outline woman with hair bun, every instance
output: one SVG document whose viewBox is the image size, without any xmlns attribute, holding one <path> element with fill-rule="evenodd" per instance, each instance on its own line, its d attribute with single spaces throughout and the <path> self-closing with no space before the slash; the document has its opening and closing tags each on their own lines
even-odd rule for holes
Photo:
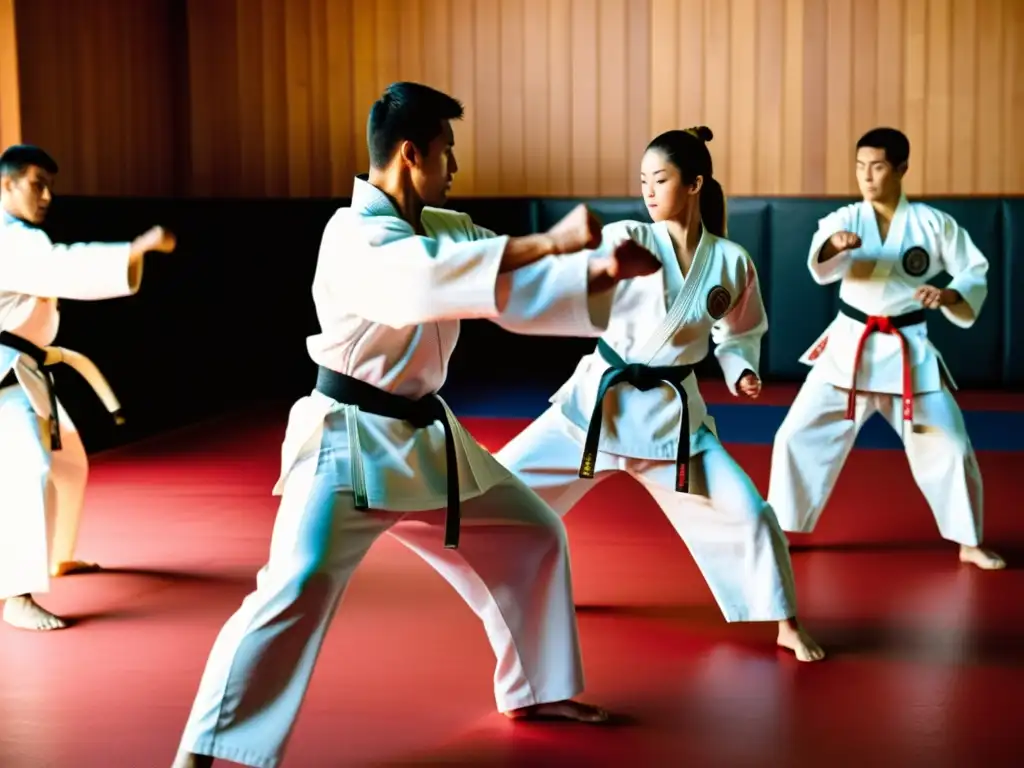
<svg viewBox="0 0 1024 768">
<path fill-rule="evenodd" d="M 727 621 L 777 621 L 779 646 L 792 650 L 800 661 L 822 660 L 824 652 L 797 621 L 793 573 L 787 542 L 772 511 L 747 475 L 719 442 L 692 368 L 707 355 L 710 339 L 732 395 L 758 398 L 760 344 L 767 327 L 755 266 L 743 247 L 726 239 L 726 207 L 723 189 L 715 178 L 707 144 L 714 136 L 708 127 L 663 132 L 647 146 L 640 172 L 642 195 L 653 223 L 620 220 L 603 228 L 602 250 L 630 240 L 658 255 L 663 267 L 659 273 L 623 281 L 600 296 L 603 313 L 611 319 L 594 352 L 583 358 L 569 381 L 551 398 L 552 406 L 495 456 L 559 513 L 565 515 L 586 493 L 615 472 L 627 472 L 648 490 L 690 550 Z"/>
</svg>

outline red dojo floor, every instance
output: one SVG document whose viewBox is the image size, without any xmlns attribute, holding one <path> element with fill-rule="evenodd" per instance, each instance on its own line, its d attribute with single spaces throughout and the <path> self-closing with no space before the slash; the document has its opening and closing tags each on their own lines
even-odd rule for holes
<svg viewBox="0 0 1024 768">
<path fill-rule="evenodd" d="M 588 685 L 585 698 L 623 715 L 617 727 L 512 724 L 495 713 L 491 691 L 492 657 L 476 620 L 445 583 L 405 548 L 385 537 L 358 572 L 325 646 L 285 767 L 324 768 L 359 765 L 588 766 L 986 766 L 1020 766 L 1024 717 L 1019 699 L 1024 677 L 1024 570 L 987 573 L 957 564 L 954 547 L 940 541 L 901 455 L 879 451 L 857 451 L 814 539 L 822 548 L 794 548 L 803 619 L 831 656 L 820 664 L 801 664 L 774 649 L 771 626 L 724 624 L 686 550 L 654 505 L 630 481 L 613 481 L 567 516 Z M 38 635 L 0 627 L 0 765 L 4 768 L 163 768 L 169 765 L 207 653 L 220 626 L 251 587 L 265 555 L 276 502 L 269 492 L 276 476 L 285 407 L 262 417 L 247 416 L 241 425 L 222 421 L 95 458 L 79 554 L 110 566 L 110 572 L 59 579 L 45 605 L 80 621 L 72 630 Z M 1016 454 L 983 453 L 989 542 L 1012 561 L 1024 556 L 1024 538 L 1013 480 L 1020 472 Z M 766 486 L 769 447 L 729 446 L 762 489 Z M 515 422 L 466 420 L 484 444 L 496 449 L 522 425 Z"/>
</svg>

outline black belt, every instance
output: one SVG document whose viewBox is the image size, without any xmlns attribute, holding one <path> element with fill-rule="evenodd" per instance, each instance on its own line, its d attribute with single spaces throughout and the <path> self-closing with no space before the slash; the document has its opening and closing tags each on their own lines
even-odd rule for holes
<svg viewBox="0 0 1024 768">
<path fill-rule="evenodd" d="M 50 436 L 50 446 L 51 452 L 61 450 L 61 444 L 56 389 L 51 372 L 45 367 L 46 351 L 24 338 L 7 331 L 0 331 L 0 346 L 4 346 L 31 357 L 37 364 L 39 372 L 43 378 L 46 386 L 50 407 L 50 415 L 48 421 Z M 7 377 L 0 386 L 7 386 Z M 14 373 L 12 369 L 9 375 Z"/>
<path fill-rule="evenodd" d="M 693 372 L 693 367 L 688 365 L 655 367 L 641 364 L 628 364 L 602 339 L 598 339 L 597 350 L 603 358 L 611 367 L 602 375 L 593 412 L 589 424 L 579 476 L 583 478 L 593 478 L 598 450 L 603 418 L 603 400 L 610 388 L 621 383 L 627 383 L 642 391 L 648 391 L 664 383 L 673 387 L 680 396 L 682 408 L 679 443 L 676 464 L 676 491 L 688 493 L 688 469 L 690 454 L 690 432 L 688 398 L 683 383 Z"/>
<path fill-rule="evenodd" d="M 924 309 L 917 309 L 900 315 L 888 316 L 888 320 L 894 328 L 901 328 L 926 322 L 926 314 Z M 848 317 L 859 322 L 866 324 L 870 315 L 840 300 L 839 305 L 839 311 Z"/>
<path fill-rule="evenodd" d="M 447 478 L 447 492 L 448 500 L 444 546 L 453 549 L 458 547 L 460 528 L 460 499 L 458 465 L 453 432 L 441 399 L 434 394 L 429 394 L 418 400 L 414 400 L 385 391 L 365 382 L 320 366 L 316 384 L 316 390 L 338 402 L 355 406 L 361 410 L 375 415 L 406 421 L 416 428 L 425 428 L 439 420 L 444 428 Z M 357 499 L 356 508 L 362 510 L 369 509 Z"/>
</svg>

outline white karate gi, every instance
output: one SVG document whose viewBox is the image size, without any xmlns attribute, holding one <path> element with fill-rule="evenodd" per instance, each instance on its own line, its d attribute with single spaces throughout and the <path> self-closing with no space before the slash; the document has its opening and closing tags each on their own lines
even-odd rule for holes
<svg viewBox="0 0 1024 768">
<path fill-rule="evenodd" d="M 46 425 L 51 412 L 46 386 L 34 359 L 0 344 L 0 380 L 13 369 L 20 384 L 0 388 L 0 598 L 48 591 L 50 567 L 74 559 L 88 470 L 87 456 L 73 422 L 58 400 L 62 449 L 51 453 Z M 130 243 L 54 245 L 43 231 L 4 214 L 0 223 L 0 329 L 17 335 L 40 347 L 47 347 L 57 334 L 60 319 L 56 298 L 95 300 L 131 295 L 139 287 L 129 283 Z M 94 366 L 79 355 L 69 352 L 66 360 L 80 371 L 103 399 L 116 410 L 116 400 Z"/>
<path fill-rule="evenodd" d="M 925 321 L 902 328 L 910 374 L 908 391 L 904 393 L 904 355 L 899 336 L 875 332 L 865 339 L 856 381 L 855 409 L 852 420 L 846 417 L 857 349 L 866 324 L 841 312 L 800 360 L 812 368 L 775 438 L 768 498 L 784 531 L 811 532 L 823 511 L 860 428 L 872 414 L 879 411 L 902 437 L 912 474 L 929 503 L 943 538 L 967 545 L 979 545 L 982 537 L 982 480 L 960 410 L 949 390 L 956 387 L 939 351 L 929 341 Z M 815 281 L 823 286 L 841 280 L 840 300 L 870 317 L 894 316 L 922 309 L 913 293 L 944 270 L 953 277 L 948 287 L 959 292 L 964 301 L 940 311 L 959 328 L 971 328 L 986 298 L 988 261 L 952 217 L 922 202 L 910 203 L 902 196 L 883 244 L 872 205 L 866 202 L 845 206 L 821 220 L 811 243 L 808 265 Z M 819 264 L 817 255 L 830 237 L 841 230 L 858 234 L 862 246 Z"/>
<path fill-rule="evenodd" d="M 787 544 L 772 513 L 747 475 L 720 444 L 694 374 L 685 380 L 690 416 L 690 493 L 676 492 L 676 460 L 682 414 L 680 397 L 669 384 L 643 392 L 624 383 L 610 388 L 603 402 L 603 423 L 593 481 L 578 477 L 584 442 L 602 374 L 610 367 L 597 351 L 583 358 L 569 381 L 551 398 L 552 406 L 495 456 L 563 516 L 601 480 L 620 470 L 629 473 L 649 491 L 687 545 L 727 621 L 783 620 L 795 615 L 795 591 Z M 710 335 L 727 384 L 733 394 L 744 370 L 758 372 L 761 340 L 768 327 L 753 261 L 741 246 L 704 231 L 685 280 L 665 225 L 627 221 L 606 225 L 603 237 L 608 246 L 629 236 L 659 256 L 663 272 L 620 283 L 607 307 L 611 319 L 603 339 L 628 363 L 662 366 L 693 365 L 707 356 Z"/>
<path fill-rule="evenodd" d="M 516 480 L 449 415 L 457 445 L 463 535 L 458 550 L 444 549 L 442 535 L 447 498 L 444 434 L 440 423 L 422 430 L 336 402 L 315 390 L 293 406 L 282 450 L 282 474 L 274 492 L 282 494 L 267 563 L 257 575 L 257 587 L 223 628 L 211 652 L 180 746 L 185 750 L 263 768 L 279 765 L 327 628 L 353 572 L 376 538 L 387 531 L 438 570 L 480 617 L 496 655 L 495 698 L 500 711 L 566 699 L 580 693 L 583 682 L 565 536 L 560 519 L 534 494 Z M 357 177 L 350 208 L 338 210 L 325 229 L 312 291 L 322 332 L 309 340 L 308 349 L 315 363 L 415 400 L 441 388 L 459 332 L 459 318 L 486 318 L 517 332 L 597 336 L 603 328 L 592 324 L 587 293 L 587 254 L 548 258 L 512 273 L 498 274 L 507 238 L 475 226 L 466 214 L 427 207 L 421 217 L 426 236 L 417 236 L 378 189 Z M 354 489 L 367 494 L 370 511 L 356 511 Z"/>
</svg>

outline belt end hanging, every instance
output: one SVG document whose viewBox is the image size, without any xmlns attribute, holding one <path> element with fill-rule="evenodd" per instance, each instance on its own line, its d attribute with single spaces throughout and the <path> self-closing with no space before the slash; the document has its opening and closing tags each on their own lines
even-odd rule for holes
<svg viewBox="0 0 1024 768">
<path fill-rule="evenodd" d="M 688 467 L 685 465 L 679 465 L 677 468 L 676 491 L 682 493 L 689 493 L 688 484 Z"/>
<path fill-rule="evenodd" d="M 55 416 L 51 415 L 49 420 L 50 447 L 51 451 L 58 451 L 62 449 L 62 444 L 61 440 L 59 424 Z"/>
<path fill-rule="evenodd" d="M 846 419 L 853 421 L 856 417 L 856 403 L 857 391 L 855 385 L 851 387 L 848 397 L 848 400 L 846 412 Z"/>
<path fill-rule="evenodd" d="M 445 528 L 444 545 L 445 549 L 458 549 L 461 529 L 461 515 L 458 500 L 456 499 L 454 505 L 450 501 Z"/>
<path fill-rule="evenodd" d="M 584 453 L 579 472 L 579 477 L 585 479 L 593 479 L 596 461 L 596 458 L 593 452 L 588 451 Z"/>
<path fill-rule="evenodd" d="M 449 507 L 444 518 L 444 549 L 459 549 L 459 536 L 462 531 L 462 500 L 457 480 L 454 487 L 449 483 Z"/>
<path fill-rule="evenodd" d="M 354 489 L 354 506 L 357 511 L 365 511 L 369 510 L 369 504 L 368 495 L 365 490 L 365 488 L 359 487 Z"/>
</svg>

